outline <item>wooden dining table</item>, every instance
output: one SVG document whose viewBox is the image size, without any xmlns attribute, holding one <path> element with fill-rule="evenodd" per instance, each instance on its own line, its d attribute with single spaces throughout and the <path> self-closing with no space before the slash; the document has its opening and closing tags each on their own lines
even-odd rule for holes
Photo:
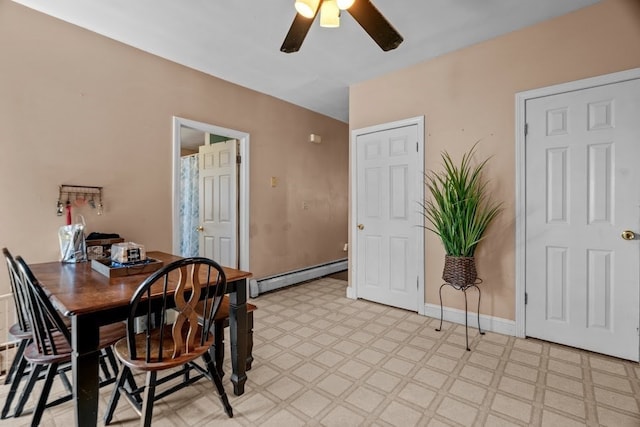
<svg viewBox="0 0 640 427">
<path fill-rule="evenodd" d="M 149 274 L 136 274 L 114 278 L 110 278 L 92 269 L 90 262 L 74 263 L 49 262 L 29 265 L 34 274 L 58 310 L 71 318 L 73 388 L 76 426 L 97 426 L 98 412 L 99 352 L 99 327 L 105 325 L 125 320 L 129 314 L 129 302 L 135 290 Z M 246 302 L 247 296 L 247 281 L 252 273 L 224 267 L 230 306 L 230 316 L 229 320 L 232 372 L 230 376 L 235 395 L 243 394 L 246 380 L 247 320 Z M 182 258 L 167 253 L 150 251 L 148 257 L 162 261 L 164 265 Z"/>
</svg>

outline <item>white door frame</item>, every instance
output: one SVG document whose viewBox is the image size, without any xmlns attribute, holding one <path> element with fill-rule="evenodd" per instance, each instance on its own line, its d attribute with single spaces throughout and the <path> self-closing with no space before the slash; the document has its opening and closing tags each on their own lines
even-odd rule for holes
<svg viewBox="0 0 640 427">
<path fill-rule="evenodd" d="M 357 188 L 356 157 L 355 145 L 358 136 L 417 124 L 418 142 L 418 173 L 415 179 L 419 182 L 416 188 L 423 189 L 422 196 L 424 192 L 424 150 L 425 120 L 423 115 L 411 118 L 357 129 L 351 131 L 350 154 L 350 185 L 351 201 L 350 206 L 351 210 L 350 227 L 350 259 L 352 264 L 357 257 L 357 227 Z M 417 312 L 421 315 L 425 315 L 424 266 L 425 262 L 424 249 L 424 229 L 423 224 L 415 224 L 418 250 L 417 257 L 418 286 Z M 347 287 L 347 298 L 358 299 L 357 278 L 357 268 L 350 267 L 352 286 Z M 419 209 L 418 203 L 424 200 L 418 200 L 414 208 Z"/>
<path fill-rule="evenodd" d="M 525 307 L 525 292 L 526 288 L 525 267 L 526 255 L 525 251 L 526 239 L 526 207 L 525 203 L 526 197 L 526 176 L 525 139 L 526 101 L 531 99 L 620 82 L 640 78 L 640 68 L 628 70 L 599 76 L 517 93 L 515 97 L 515 117 L 516 189 L 515 199 L 516 215 L 516 234 L 515 238 L 516 256 L 516 275 L 515 292 L 516 336 L 524 339 L 526 330 Z"/>
<path fill-rule="evenodd" d="M 238 214 L 239 234 L 238 238 L 239 252 L 239 269 L 250 272 L 249 259 L 249 203 L 250 199 L 249 194 L 249 147 L 250 137 L 248 133 L 173 116 L 173 136 L 172 199 L 173 211 L 172 215 L 173 239 L 173 253 L 178 255 L 180 248 L 179 219 L 180 181 L 180 128 L 184 126 L 213 134 L 225 136 L 239 141 L 239 149 L 238 153 L 241 157 L 241 162 L 239 166 L 239 210 Z"/>
</svg>

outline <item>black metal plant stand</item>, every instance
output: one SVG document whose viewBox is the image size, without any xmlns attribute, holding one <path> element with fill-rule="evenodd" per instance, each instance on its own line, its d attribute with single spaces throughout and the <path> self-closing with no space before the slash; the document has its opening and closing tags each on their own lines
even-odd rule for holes
<svg viewBox="0 0 640 427">
<path fill-rule="evenodd" d="M 468 322 L 467 295 L 466 293 L 469 288 L 473 288 L 477 289 L 478 293 L 477 319 L 478 321 L 478 330 L 481 335 L 485 335 L 484 334 L 480 327 L 480 320 L 479 313 L 481 294 L 480 288 L 478 286 L 483 280 L 478 278 L 475 283 L 463 285 L 456 285 L 449 283 L 445 283 L 440 286 L 439 293 L 441 313 L 440 320 L 440 327 L 434 330 L 438 331 L 442 330 L 443 315 L 442 292 L 442 288 L 447 285 L 451 287 L 464 293 L 465 303 L 465 327 L 466 347 L 467 351 L 470 351 L 468 339 Z"/>
</svg>

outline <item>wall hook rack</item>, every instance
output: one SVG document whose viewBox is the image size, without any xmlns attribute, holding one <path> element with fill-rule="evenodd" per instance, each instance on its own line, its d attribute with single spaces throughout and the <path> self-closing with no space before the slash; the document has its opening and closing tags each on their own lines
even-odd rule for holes
<svg viewBox="0 0 640 427">
<path fill-rule="evenodd" d="M 61 217 L 64 213 L 64 206 L 72 203 L 79 207 L 88 204 L 92 209 L 96 209 L 96 213 L 99 215 L 103 215 L 103 187 L 93 186 L 77 185 L 63 184 L 59 186 L 59 197 L 57 203 L 57 207 L 56 214 Z"/>
</svg>

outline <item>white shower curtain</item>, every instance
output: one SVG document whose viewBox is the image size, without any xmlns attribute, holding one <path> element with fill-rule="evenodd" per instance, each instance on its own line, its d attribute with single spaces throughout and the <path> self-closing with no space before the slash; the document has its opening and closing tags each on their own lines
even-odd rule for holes
<svg viewBox="0 0 640 427">
<path fill-rule="evenodd" d="M 181 170 L 180 193 L 181 197 L 180 204 L 180 255 L 184 257 L 199 256 L 199 234 L 196 229 L 199 225 L 199 211 L 198 154 L 189 156 L 181 157 Z"/>
</svg>

